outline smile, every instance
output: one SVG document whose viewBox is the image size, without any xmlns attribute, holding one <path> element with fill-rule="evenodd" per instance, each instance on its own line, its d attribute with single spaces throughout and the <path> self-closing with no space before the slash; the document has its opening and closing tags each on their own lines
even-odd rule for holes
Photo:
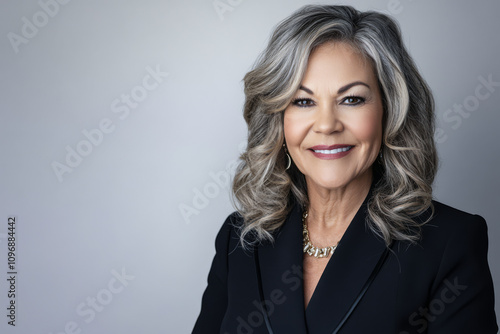
<svg viewBox="0 0 500 334">
<path fill-rule="evenodd" d="M 321 159 L 325 160 L 329 160 L 338 159 L 348 155 L 354 146 L 348 145 L 340 145 L 328 146 L 318 145 L 320 146 L 311 147 L 310 149 L 314 156 Z"/>
<path fill-rule="evenodd" d="M 351 149 L 352 147 L 353 146 L 349 146 L 347 147 L 341 148 L 329 150 L 312 150 L 317 153 L 328 154 L 336 154 L 341 152 L 345 152 Z"/>
</svg>

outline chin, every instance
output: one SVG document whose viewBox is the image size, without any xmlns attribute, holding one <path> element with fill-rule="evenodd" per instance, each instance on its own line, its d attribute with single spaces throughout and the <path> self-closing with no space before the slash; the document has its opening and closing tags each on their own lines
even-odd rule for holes
<svg viewBox="0 0 500 334">
<path fill-rule="evenodd" d="M 322 188 L 331 190 L 336 189 L 338 189 L 344 187 L 349 183 L 348 180 L 344 179 L 335 178 L 327 179 L 315 179 L 309 178 L 308 183 L 310 182 L 316 186 Z"/>
</svg>

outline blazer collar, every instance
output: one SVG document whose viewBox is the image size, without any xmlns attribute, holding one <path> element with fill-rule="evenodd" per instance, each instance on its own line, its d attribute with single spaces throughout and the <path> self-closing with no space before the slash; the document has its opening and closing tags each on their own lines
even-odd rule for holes
<svg viewBox="0 0 500 334">
<path fill-rule="evenodd" d="M 327 333 L 333 331 L 351 306 L 376 265 L 385 248 L 384 241 L 372 233 L 365 224 L 367 215 L 367 202 L 373 193 L 371 188 L 367 196 L 343 236 L 335 252 L 331 257 L 318 283 L 306 310 L 304 310 L 303 280 L 302 271 L 303 260 L 302 243 L 302 210 L 299 205 L 295 205 L 285 222 L 280 229 L 273 244 L 264 244 L 260 246 L 258 252 L 264 297 L 273 307 L 268 307 L 271 325 L 276 333 L 298 332 L 305 333 Z"/>
</svg>

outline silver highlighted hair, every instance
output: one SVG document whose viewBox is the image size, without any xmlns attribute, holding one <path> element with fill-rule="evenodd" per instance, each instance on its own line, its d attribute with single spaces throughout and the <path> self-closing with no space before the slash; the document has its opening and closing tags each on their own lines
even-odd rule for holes
<svg viewBox="0 0 500 334">
<path fill-rule="evenodd" d="M 276 28 L 266 48 L 257 60 L 252 70 L 244 76 L 245 94 L 244 117 L 248 127 L 248 143 L 233 180 L 233 194 L 237 208 L 245 222 L 240 228 L 240 236 L 243 246 L 273 239 L 272 232 L 282 226 L 295 201 L 306 208 L 308 200 L 305 178 L 293 164 L 289 170 L 285 170 L 287 162 L 282 146 L 284 141 L 283 114 L 299 87 L 307 67 L 309 56 L 313 50 L 324 43 L 332 41 L 346 43 L 370 61 L 378 78 L 384 106 L 382 159 L 374 163 L 374 172 L 380 175 L 368 205 L 369 227 L 389 244 L 393 240 L 417 241 L 420 236 L 420 227 L 427 221 L 416 221 L 415 217 L 432 207 L 432 185 L 437 169 L 437 155 L 434 140 L 434 104 L 431 92 L 415 66 L 403 43 L 398 25 L 388 16 L 375 12 L 361 12 L 349 6 L 309 5 L 303 7 L 281 22 Z"/>
</svg>

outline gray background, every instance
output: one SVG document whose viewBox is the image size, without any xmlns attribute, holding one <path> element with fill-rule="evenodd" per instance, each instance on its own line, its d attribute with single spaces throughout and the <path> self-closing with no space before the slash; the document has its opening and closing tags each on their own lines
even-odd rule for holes
<svg viewBox="0 0 500 334">
<path fill-rule="evenodd" d="M 214 250 L 214 237 L 226 216 L 233 211 L 225 178 L 232 173 L 234 163 L 243 147 L 247 129 L 242 118 L 242 78 L 265 45 L 274 25 L 308 1 L 220 0 L 227 10 L 218 14 L 212 0 L 168 1 L 151 0 L 133 1 L 69 1 L 46 9 L 51 15 L 40 13 L 49 1 L 2 1 L 0 13 L 0 141 L 0 320 L 1 333 L 63 333 L 72 331 L 84 333 L 189 333 L 196 318 Z M 439 137 L 440 168 L 434 194 L 438 200 L 472 213 L 481 214 L 488 221 L 490 244 L 489 256 L 498 302 L 500 288 L 499 239 L 499 125 L 500 86 L 480 87 L 481 100 L 474 96 L 483 79 L 500 82 L 499 1 L 361 0 L 348 2 L 361 10 L 376 9 L 393 15 L 400 23 L 407 46 L 435 94 L 438 124 L 442 131 Z M 18 240 L 17 327 L 7 326 L 6 244 L 7 218 L 16 215 Z M 87 153 L 77 165 L 58 179 L 52 164 L 66 164 L 67 147 Z M 103 119 L 111 129 L 89 147 L 83 132 L 98 128 Z M 122 94 L 134 95 L 137 103 L 126 115 Z M 163 72 L 154 88 L 147 70 Z M 10 40 L 15 35 L 26 40 L 15 48 Z M 116 280 L 117 272 L 127 275 L 123 284 Z M 455 105 L 465 105 L 462 114 L 453 109 Z M 37 30 L 22 27 L 37 22 Z M 95 311 L 90 311 L 92 300 L 96 299 Z M 142 88 L 144 77 L 149 90 Z"/>
</svg>

